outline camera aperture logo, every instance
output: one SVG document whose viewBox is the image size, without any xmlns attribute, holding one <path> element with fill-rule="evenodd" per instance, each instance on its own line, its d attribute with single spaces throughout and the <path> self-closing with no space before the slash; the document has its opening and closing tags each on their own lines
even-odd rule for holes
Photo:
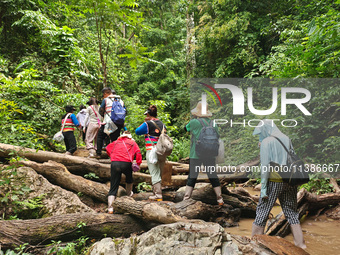
<svg viewBox="0 0 340 255">
<path fill-rule="evenodd" d="M 287 105 L 292 105 L 304 115 L 308 116 L 312 115 L 304 105 L 311 100 L 311 94 L 309 90 L 305 88 L 295 87 L 281 87 L 281 98 L 280 112 L 281 116 L 287 116 Z M 232 94 L 233 115 L 245 115 L 245 96 L 243 90 L 236 85 L 228 84 L 215 84 L 212 86 L 202 82 L 198 82 L 213 92 L 219 100 L 221 106 L 223 106 L 222 97 L 215 89 L 227 89 Z M 257 109 L 254 105 L 253 87 L 247 87 L 247 103 L 248 109 L 252 114 L 260 116 L 266 116 L 272 114 L 278 110 L 278 87 L 272 87 L 271 95 L 272 99 L 272 104 L 270 108 L 263 110 Z M 245 120 L 236 122 L 231 119 L 214 119 L 214 125 L 225 125 L 229 123 L 230 127 L 243 125 L 242 126 L 255 127 L 262 124 L 263 126 L 263 121 L 260 119 Z M 201 97 L 202 106 L 201 110 L 202 115 L 207 114 L 207 93 L 211 98 L 216 106 L 217 105 L 216 101 L 211 92 L 204 88 Z M 286 119 L 282 120 L 278 119 L 271 119 L 272 123 L 278 124 L 279 121 L 282 127 L 294 127 L 298 125 L 298 121 L 295 119 Z M 295 94 L 300 94 L 299 98 L 292 98 Z"/>
</svg>

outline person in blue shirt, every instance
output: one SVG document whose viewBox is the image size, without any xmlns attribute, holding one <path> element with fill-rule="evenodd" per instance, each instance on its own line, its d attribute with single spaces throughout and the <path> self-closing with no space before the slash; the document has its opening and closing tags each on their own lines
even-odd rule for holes
<svg viewBox="0 0 340 255">
<path fill-rule="evenodd" d="M 153 195 L 148 198 L 151 200 L 162 201 L 162 196 L 161 177 L 163 168 L 164 168 L 166 157 L 158 155 L 158 160 L 155 164 L 150 161 L 149 157 L 152 147 L 156 145 L 163 130 L 163 129 L 167 130 L 165 126 L 157 117 L 157 108 L 155 105 L 151 105 L 144 114 L 146 116 L 145 121 L 134 131 L 138 135 L 144 135 L 145 139 L 146 151 L 146 156 L 148 167 L 151 177 L 153 188 Z"/>
</svg>

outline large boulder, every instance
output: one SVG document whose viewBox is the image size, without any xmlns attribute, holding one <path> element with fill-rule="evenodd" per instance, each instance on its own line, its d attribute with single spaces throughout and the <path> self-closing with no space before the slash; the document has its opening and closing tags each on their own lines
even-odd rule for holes
<svg viewBox="0 0 340 255">
<path fill-rule="evenodd" d="M 157 226 L 149 231 L 139 236 L 132 236 L 126 239 L 118 239 L 106 238 L 94 244 L 87 255 L 94 255 L 98 254 L 107 255 L 113 255 L 148 254 L 152 255 L 184 254 L 201 255 L 199 254 L 224 255 L 253 254 L 259 254 L 264 255 L 273 253 L 259 246 L 249 239 L 245 237 L 234 236 L 227 234 L 219 224 L 200 221 L 182 222 Z"/>
<path fill-rule="evenodd" d="M 45 217 L 67 214 L 72 213 L 79 213 L 94 212 L 91 208 L 82 203 L 77 195 L 72 192 L 63 189 L 58 186 L 51 184 L 47 179 L 35 172 L 32 168 L 26 167 L 21 167 L 17 169 L 17 175 L 12 180 L 11 187 L 20 187 L 24 185 L 28 187 L 30 191 L 24 193 L 20 198 L 21 201 L 39 198 L 42 206 L 41 211 L 42 212 L 40 216 Z"/>
</svg>

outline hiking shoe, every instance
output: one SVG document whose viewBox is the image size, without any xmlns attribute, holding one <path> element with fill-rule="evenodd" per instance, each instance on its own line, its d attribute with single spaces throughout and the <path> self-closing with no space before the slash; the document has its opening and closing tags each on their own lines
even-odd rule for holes
<svg viewBox="0 0 340 255">
<path fill-rule="evenodd" d="M 65 155 L 72 155 L 72 153 L 68 151 L 67 152 L 66 150 Z"/>
</svg>

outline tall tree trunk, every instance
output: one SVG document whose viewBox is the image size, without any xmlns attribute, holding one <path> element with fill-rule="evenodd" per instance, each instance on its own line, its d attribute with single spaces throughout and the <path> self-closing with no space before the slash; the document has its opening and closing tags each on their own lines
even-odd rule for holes
<svg viewBox="0 0 340 255">
<path fill-rule="evenodd" d="M 107 85 L 107 70 L 106 63 L 104 58 L 102 40 L 102 30 L 99 19 L 96 7 L 96 1 L 94 4 L 94 11 L 96 24 L 97 32 L 98 44 L 99 48 L 99 52 L 100 60 L 102 65 L 103 79 L 103 86 L 106 87 Z"/>
<path fill-rule="evenodd" d="M 195 44 L 194 27 L 195 27 L 194 20 L 194 13 L 190 14 L 188 9 L 187 14 L 187 30 L 186 47 L 186 64 L 187 80 L 191 80 L 189 79 L 192 78 L 196 64 L 195 53 L 194 48 L 195 50 Z"/>
</svg>

